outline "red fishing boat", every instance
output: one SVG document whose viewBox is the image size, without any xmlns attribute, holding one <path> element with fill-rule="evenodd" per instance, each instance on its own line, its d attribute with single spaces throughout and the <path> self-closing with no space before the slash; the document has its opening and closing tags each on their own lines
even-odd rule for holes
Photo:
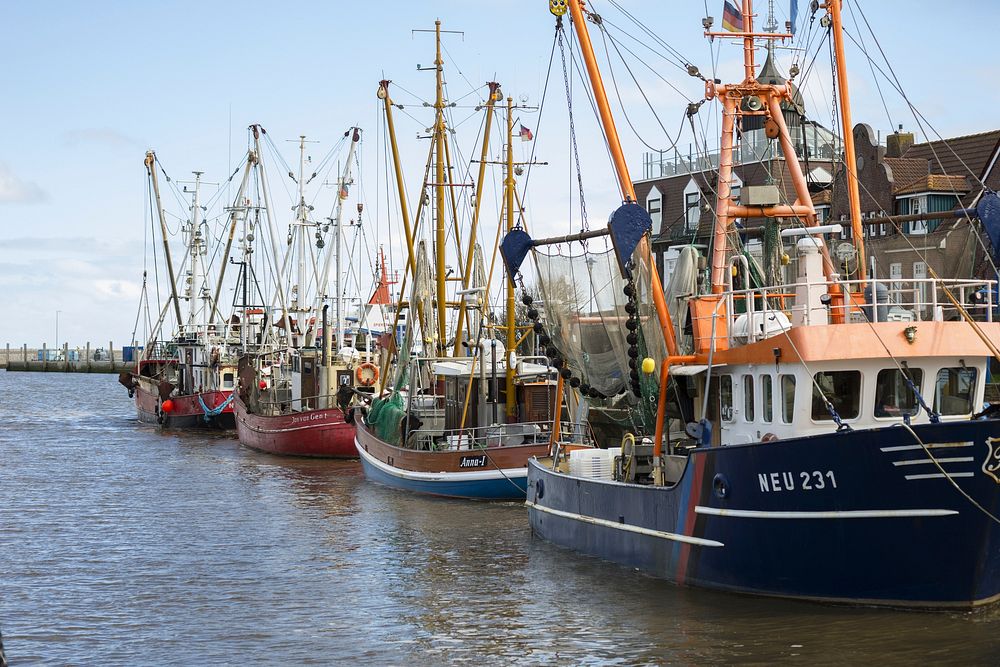
<svg viewBox="0 0 1000 667">
<path fill-rule="evenodd" d="M 352 321 L 357 325 L 349 327 L 342 303 L 341 277 L 341 224 L 344 202 L 347 198 L 356 147 L 360 139 L 360 130 L 353 128 L 348 133 L 346 165 L 339 181 L 337 206 L 328 226 L 333 237 L 332 252 L 320 253 L 326 245 L 319 234 L 315 252 L 307 244 L 318 226 L 308 218 L 312 207 L 307 205 L 304 189 L 305 140 L 300 142 L 299 202 L 296 219 L 290 224 L 287 265 L 298 267 L 297 282 L 289 286 L 286 294 L 294 294 L 291 304 L 277 312 L 268 336 L 277 331 L 276 337 L 262 342 L 240 358 L 238 366 L 238 389 L 234 402 L 236 426 L 240 442 L 249 448 L 277 455 L 338 458 L 356 458 L 354 427 L 350 420 L 350 407 L 356 397 L 375 393 L 380 371 L 373 362 L 374 335 L 381 333 L 386 314 L 380 311 L 389 303 L 387 271 L 382 257 L 382 274 L 373 296 Z M 311 296 L 299 292 L 299 286 L 309 285 L 310 275 L 319 276 L 317 293 Z M 328 322 L 329 301 L 333 302 L 334 322 Z M 335 288 L 327 291 L 332 264 Z M 313 272 L 306 270 L 309 262 L 317 263 Z M 362 205 L 357 206 L 360 221 Z"/>
<path fill-rule="evenodd" d="M 242 210 L 240 206 L 254 161 L 247 159 L 242 184 L 229 217 L 229 240 L 222 257 L 214 292 L 210 283 L 211 266 L 208 240 L 210 236 L 200 200 L 201 172 L 195 172 L 190 191 L 192 197 L 188 218 L 181 226 L 185 247 L 184 260 L 175 273 L 157 174 L 160 169 L 153 150 L 146 153 L 145 164 L 152 191 L 155 195 L 155 211 L 159 218 L 166 277 L 170 288 L 169 299 L 139 356 L 135 370 L 121 373 L 118 380 L 135 400 L 139 421 L 174 428 L 234 428 L 235 424 L 231 403 L 236 376 L 236 359 L 242 346 L 239 322 L 234 317 L 227 321 L 220 317 L 218 305 L 235 230 Z M 140 306 L 149 318 L 149 300 L 144 293 Z M 171 325 L 165 320 L 172 315 L 174 321 L 172 334 L 164 335 Z M 182 313 L 182 301 L 188 312 Z"/>
</svg>

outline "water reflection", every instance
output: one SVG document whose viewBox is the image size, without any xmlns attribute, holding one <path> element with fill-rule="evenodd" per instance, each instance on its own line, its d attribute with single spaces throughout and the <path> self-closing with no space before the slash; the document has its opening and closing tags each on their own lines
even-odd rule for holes
<svg viewBox="0 0 1000 667">
<path fill-rule="evenodd" d="M 416 497 L 366 482 L 357 462 L 278 458 L 247 450 L 227 435 L 162 432 L 135 422 L 130 404 L 111 377 L 0 373 L 0 596 L 0 622 L 11 663 L 166 664 L 242 663 L 248 659 L 282 663 L 671 664 L 802 662 L 820 663 L 937 661 L 976 664 L 996 662 L 1000 609 L 955 615 L 832 607 L 682 589 L 627 569 L 565 551 L 531 537 L 523 507 L 516 504 L 483 504 Z"/>
</svg>

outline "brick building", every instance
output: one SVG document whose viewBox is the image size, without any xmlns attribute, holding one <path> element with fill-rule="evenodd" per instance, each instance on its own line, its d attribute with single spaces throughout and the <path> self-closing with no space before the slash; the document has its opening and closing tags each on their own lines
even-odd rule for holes
<svg viewBox="0 0 1000 667">
<path fill-rule="evenodd" d="M 1000 190 L 1000 168 L 996 167 L 1000 143 L 1000 129 L 929 143 L 914 143 L 914 136 L 899 129 L 885 137 L 884 145 L 869 125 L 857 124 L 854 129 L 863 218 L 942 211 L 974 206 L 983 186 Z M 672 268 L 670 247 L 694 243 L 707 248 L 712 237 L 719 152 L 681 154 L 677 151 L 644 155 L 643 178 L 634 183 L 637 200 L 649 210 L 653 223 L 653 248 L 661 275 L 668 275 Z M 866 248 L 879 278 L 900 280 L 927 277 L 928 264 L 949 277 L 994 277 L 987 257 L 988 239 L 979 233 L 979 224 L 963 217 L 943 216 L 938 219 L 902 224 L 902 234 L 892 224 L 866 225 Z M 800 165 L 807 179 L 820 222 L 844 221 L 844 235 L 829 240 L 832 250 L 851 239 L 846 173 L 839 159 L 843 149 L 834 133 L 807 118 L 798 93 L 782 110 Z M 754 185 L 775 185 L 783 204 L 796 200 L 788 169 L 777 142 L 764 137 L 761 116 L 747 116 L 738 127 L 734 161 L 733 196 L 738 202 L 743 187 Z M 746 243 L 751 254 L 760 255 L 760 242 L 752 231 L 764 221 L 744 220 L 737 223 L 747 228 Z M 757 77 L 767 83 L 786 83 L 768 55 Z M 857 269 L 848 258 L 840 267 L 847 277 Z"/>
</svg>

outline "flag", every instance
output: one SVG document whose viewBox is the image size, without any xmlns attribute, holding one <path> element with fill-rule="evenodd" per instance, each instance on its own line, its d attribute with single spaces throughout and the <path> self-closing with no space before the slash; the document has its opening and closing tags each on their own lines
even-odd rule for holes
<svg viewBox="0 0 1000 667">
<path fill-rule="evenodd" d="M 732 32 L 743 32 L 743 18 L 741 12 L 731 3 L 727 0 L 725 0 L 723 14 L 722 25 L 725 30 Z"/>
<path fill-rule="evenodd" d="M 525 126 L 521 123 L 519 131 L 519 136 L 521 140 L 525 142 L 533 140 L 533 134 L 530 129 Z"/>
<path fill-rule="evenodd" d="M 795 32 L 798 10 L 798 0 L 791 0 L 790 7 L 790 31 L 794 36 Z"/>
</svg>

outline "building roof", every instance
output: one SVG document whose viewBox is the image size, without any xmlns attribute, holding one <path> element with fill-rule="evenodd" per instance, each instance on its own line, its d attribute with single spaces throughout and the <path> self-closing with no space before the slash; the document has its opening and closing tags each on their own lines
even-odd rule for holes
<svg viewBox="0 0 1000 667">
<path fill-rule="evenodd" d="M 918 158 L 929 161 L 931 172 L 938 174 L 951 174 L 981 178 L 1000 141 L 1000 129 L 925 143 L 914 144 L 904 153 L 904 158 Z"/>
<path fill-rule="evenodd" d="M 885 165 L 889 167 L 891 173 L 890 177 L 894 186 L 893 190 L 897 191 L 921 180 L 925 180 L 929 174 L 929 168 L 927 160 L 910 158 L 893 158 L 885 157 L 882 160 Z"/>
<path fill-rule="evenodd" d="M 966 178 L 961 176 L 938 174 L 928 174 L 902 187 L 894 188 L 894 195 L 913 194 L 923 192 L 942 192 L 952 194 L 967 194 L 971 189 Z"/>
</svg>

